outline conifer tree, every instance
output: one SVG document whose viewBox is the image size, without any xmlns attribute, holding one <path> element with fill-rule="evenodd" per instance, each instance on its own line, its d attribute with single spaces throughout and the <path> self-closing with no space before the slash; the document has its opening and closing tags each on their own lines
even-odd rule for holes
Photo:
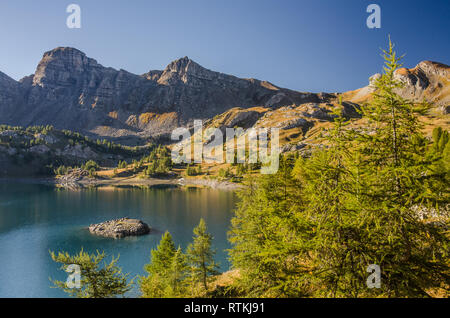
<svg viewBox="0 0 450 318">
<path fill-rule="evenodd" d="M 433 162 L 427 157 L 427 143 L 422 133 L 419 115 L 424 113 L 429 106 L 425 103 L 417 104 L 400 97 L 396 91 L 404 85 L 395 78 L 396 71 L 401 65 L 401 58 L 396 55 L 393 44 L 389 40 L 389 48 L 382 53 L 385 60 L 384 74 L 375 82 L 376 90 L 373 95 L 373 100 L 362 108 L 363 116 L 368 119 L 368 130 L 356 133 L 356 151 L 361 157 L 357 167 L 362 173 L 360 198 L 358 202 L 361 218 L 370 230 L 370 234 L 367 248 L 364 252 L 366 260 L 380 265 L 384 284 L 379 292 L 389 296 L 427 296 L 427 290 L 432 287 L 438 287 L 440 283 L 449 279 L 448 265 L 446 261 L 448 241 L 443 230 L 431 223 L 423 222 L 417 214 L 415 206 L 436 207 L 443 203 L 442 194 L 429 191 L 429 185 L 438 182 L 436 175 L 431 172 Z"/>
<path fill-rule="evenodd" d="M 180 248 L 176 249 L 172 237 L 168 231 L 163 236 L 157 248 L 151 251 L 151 262 L 144 267 L 149 276 L 140 278 L 140 287 L 144 297 L 154 298 L 169 297 L 176 297 L 184 295 L 184 281 L 187 269 L 186 264 L 185 257 Z"/>
<path fill-rule="evenodd" d="M 448 204 L 450 201 L 450 189 L 448 186 L 450 183 L 450 150 L 449 133 L 440 127 L 436 127 L 433 131 L 432 135 L 433 143 L 431 148 L 427 154 L 426 158 L 431 164 L 427 174 L 422 180 L 424 183 L 424 188 L 427 192 L 422 196 L 427 197 L 433 197 L 442 206 Z"/>
<path fill-rule="evenodd" d="M 182 251 L 179 246 L 174 255 L 170 269 L 170 278 L 169 278 L 171 294 L 178 296 L 186 296 L 187 291 L 186 286 L 187 275 L 189 269 L 187 264 L 186 255 Z"/>
<path fill-rule="evenodd" d="M 298 297 L 306 295 L 305 280 L 301 279 L 306 268 L 300 263 L 301 255 L 307 253 L 308 248 L 301 242 L 309 242 L 311 228 L 310 224 L 299 222 L 295 212 L 300 209 L 303 203 L 300 187 L 291 176 L 292 163 L 282 158 L 278 172 L 273 175 L 262 175 L 256 179 L 250 178 L 245 181 L 246 185 L 238 194 L 241 200 L 238 205 L 229 235 L 229 239 L 233 246 L 229 253 L 234 268 L 239 269 L 241 275 L 238 285 L 246 296 L 253 297 Z"/>
<path fill-rule="evenodd" d="M 215 250 L 212 249 L 212 240 L 213 238 L 211 234 L 207 232 L 206 223 L 202 217 L 198 226 L 193 231 L 194 235 L 193 242 L 188 246 L 187 253 L 188 262 L 191 268 L 191 281 L 193 284 L 197 283 L 201 283 L 206 292 L 208 289 L 208 284 L 207 286 L 209 276 L 218 274 L 217 270 L 218 266 L 214 260 Z"/>
<path fill-rule="evenodd" d="M 283 159 L 277 174 L 260 177 L 240 193 L 241 200 L 233 220 L 229 238 L 233 246 L 230 254 L 233 266 L 241 271 L 240 285 L 249 296 L 267 296 L 288 297 L 306 295 L 341 297 L 383 296 L 388 297 L 409 297 L 428 296 L 430 290 L 441 287 L 448 289 L 449 274 L 448 259 L 448 235 L 442 223 L 423 220 L 417 212 L 417 208 L 435 209 L 438 219 L 442 215 L 445 225 L 445 206 L 448 202 L 448 137 L 439 129 L 434 132 L 434 144 L 430 145 L 422 133 L 419 117 L 430 105 L 407 101 L 396 93 L 403 85 L 396 78 L 396 71 L 401 65 L 390 41 L 388 50 L 384 51 L 385 65 L 384 72 L 375 83 L 375 91 L 370 102 L 362 107 L 361 112 L 368 124 L 361 129 L 348 129 L 341 113 L 337 110 L 333 128 L 329 131 L 325 150 L 315 150 L 310 158 L 298 158 L 291 176 L 289 164 Z M 366 284 L 367 269 L 372 263 L 381 267 L 381 288 L 368 288 Z"/>
<path fill-rule="evenodd" d="M 123 274 L 121 268 L 116 265 L 119 258 L 113 258 L 109 264 L 105 263 L 103 267 L 100 267 L 100 264 L 105 257 L 105 253 L 89 254 L 81 250 L 77 255 L 71 255 L 66 252 L 59 252 L 58 254 L 50 252 L 52 260 L 62 264 L 61 269 L 67 270 L 69 266 L 74 264 L 80 266 L 80 288 L 71 288 L 63 281 L 52 280 L 55 286 L 61 289 L 65 292 L 74 297 L 81 298 L 112 298 L 118 296 L 122 296 L 132 288 L 133 280 L 128 283 L 128 274 Z"/>
<path fill-rule="evenodd" d="M 308 159 L 298 158 L 293 171 L 294 178 L 303 184 L 303 193 L 304 199 L 307 203 L 304 209 L 297 211 L 296 215 L 301 223 L 309 224 L 311 228 L 311 236 L 308 242 L 299 242 L 309 251 L 307 255 L 303 255 L 303 263 L 309 270 L 304 274 L 303 279 L 314 283 L 315 295 L 336 297 L 340 296 L 357 297 L 365 281 L 365 265 L 359 251 L 364 248 L 364 241 L 362 241 L 364 230 L 354 206 L 353 193 L 357 192 L 349 162 L 354 160 L 349 148 L 348 137 L 344 128 L 347 124 L 343 118 L 341 106 L 334 111 L 335 118 L 333 126 L 326 137 L 328 146 L 325 150 L 318 150 Z"/>
</svg>

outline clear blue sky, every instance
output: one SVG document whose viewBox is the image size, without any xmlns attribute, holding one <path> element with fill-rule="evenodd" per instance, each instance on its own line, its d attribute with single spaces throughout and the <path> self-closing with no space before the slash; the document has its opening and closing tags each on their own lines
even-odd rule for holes
<svg viewBox="0 0 450 318">
<path fill-rule="evenodd" d="M 365 86 L 369 76 L 381 70 L 382 61 L 379 55 L 379 47 L 385 47 L 388 33 L 397 45 L 399 52 L 407 54 L 404 61 L 405 66 L 412 67 L 422 60 L 428 59 L 450 64 L 450 25 L 450 0 L 417 1 L 413 0 L 327 0 L 135 0 L 131 1 L 107 0 L 39 0 L 0 0 L 0 71 L 16 79 L 33 73 L 44 52 L 59 46 L 70 46 L 78 48 L 105 66 L 124 69 L 139 74 L 155 69 L 163 69 L 170 61 L 186 55 L 206 68 L 243 77 L 251 77 L 269 81 L 280 86 L 302 91 L 327 92 L 343 91 Z M 80 4 L 82 11 L 82 28 L 77 30 L 66 28 L 66 7 L 71 3 Z M 366 8 L 371 2 L 381 5 L 382 29 L 367 29 L 366 24 Z"/>
</svg>

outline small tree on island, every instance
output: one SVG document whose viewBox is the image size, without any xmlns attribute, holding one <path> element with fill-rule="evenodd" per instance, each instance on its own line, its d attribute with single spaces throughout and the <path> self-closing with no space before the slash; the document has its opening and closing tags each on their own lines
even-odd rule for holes
<svg viewBox="0 0 450 318">
<path fill-rule="evenodd" d="M 64 281 L 51 280 L 54 284 L 56 288 L 60 288 L 71 296 L 79 298 L 113 298 L 118 296 L 122 296 L 132 288 L 133 280 L 128 283 L 128 278 L 129 274 L 122 273 L 122 269 L 116 265 L 119 257 L 115 258 L 108 264 L 105 262 L 103 267 L 99 267 L 100 263 L 106 256 L 104 252 L 95 254 L 88 254 L 82 250 L 77 255 L 71 255 L 66 252 L 60 252 L 57 254 L 51 251 L 50 254 L 53 261 L 62 264 L 61 269 L 67 271 L 68 267 L 74 264 L 80 266 L 80 288 L 70 288 Z"/>
</svg>

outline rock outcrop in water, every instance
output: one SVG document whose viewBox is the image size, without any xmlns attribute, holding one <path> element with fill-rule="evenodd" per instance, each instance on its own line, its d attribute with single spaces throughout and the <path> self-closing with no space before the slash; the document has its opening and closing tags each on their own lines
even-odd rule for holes
<svg viewBox="0 0 450 318">
<path fill-rule="evenodd" d="M 129 236 L 135 236 L 144 235 L 150 233 L 150 227 L 145 223 L 140 220 L 134 219 L 130 219 L 125 217 L 96 224 L 89 225 L 89 231 L 93 234 L 105 237 L 117 238 L 121 238 Z"/>
</svg>

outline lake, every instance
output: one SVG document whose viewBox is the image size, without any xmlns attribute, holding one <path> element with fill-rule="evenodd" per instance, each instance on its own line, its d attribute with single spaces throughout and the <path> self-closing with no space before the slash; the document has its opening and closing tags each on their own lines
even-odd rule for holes
<svg viewBox="0 0 450 318">
<path fill-rule="evenodd" d="M 217 251 L 216 260 L 221 266 L 221 271 L 226 271 L 229 267 L 226 249 L 231 248 L 226 236 L 238 197 L 234 192 L 221 190 L 188 188 L 143 189 L 139 188 L 102 188 L 77 191 L 62 190 L 51 186 L 3 181 L 0 185 L 0 297 L 66 297 L 65 293 L 60 290 L 53 288 L 49 278 L 66 281 L 67 273 L 59 269 L 60 265 L 53 262 L 48 251 L 66 251 L 72 254 L 82 249 L 93 254 L 97 250 L 104 251 L 108 256 L 105 260 L 110 261 L 112 255 L 116 256 L 120 254 L 118 265 L 133 276 L 144 274 L 143 266 L 149 262 L 151 249 L 157 246 L 163 233 L 167 230 L 171 233 L 176 244 L 185 249 L 192 239 L 192 231 L 202 216 L 205 220 L 209 231 L 214 237 L 213 244 Z M 153 228 L 150 235 L 120 239 L 103 238 L 91 235 L 87 229 L 90 224 L 121 217 L 139 218 Z M 135 290 L 127 296 L 137 296 L 139 292 Z"/>
</svg>

